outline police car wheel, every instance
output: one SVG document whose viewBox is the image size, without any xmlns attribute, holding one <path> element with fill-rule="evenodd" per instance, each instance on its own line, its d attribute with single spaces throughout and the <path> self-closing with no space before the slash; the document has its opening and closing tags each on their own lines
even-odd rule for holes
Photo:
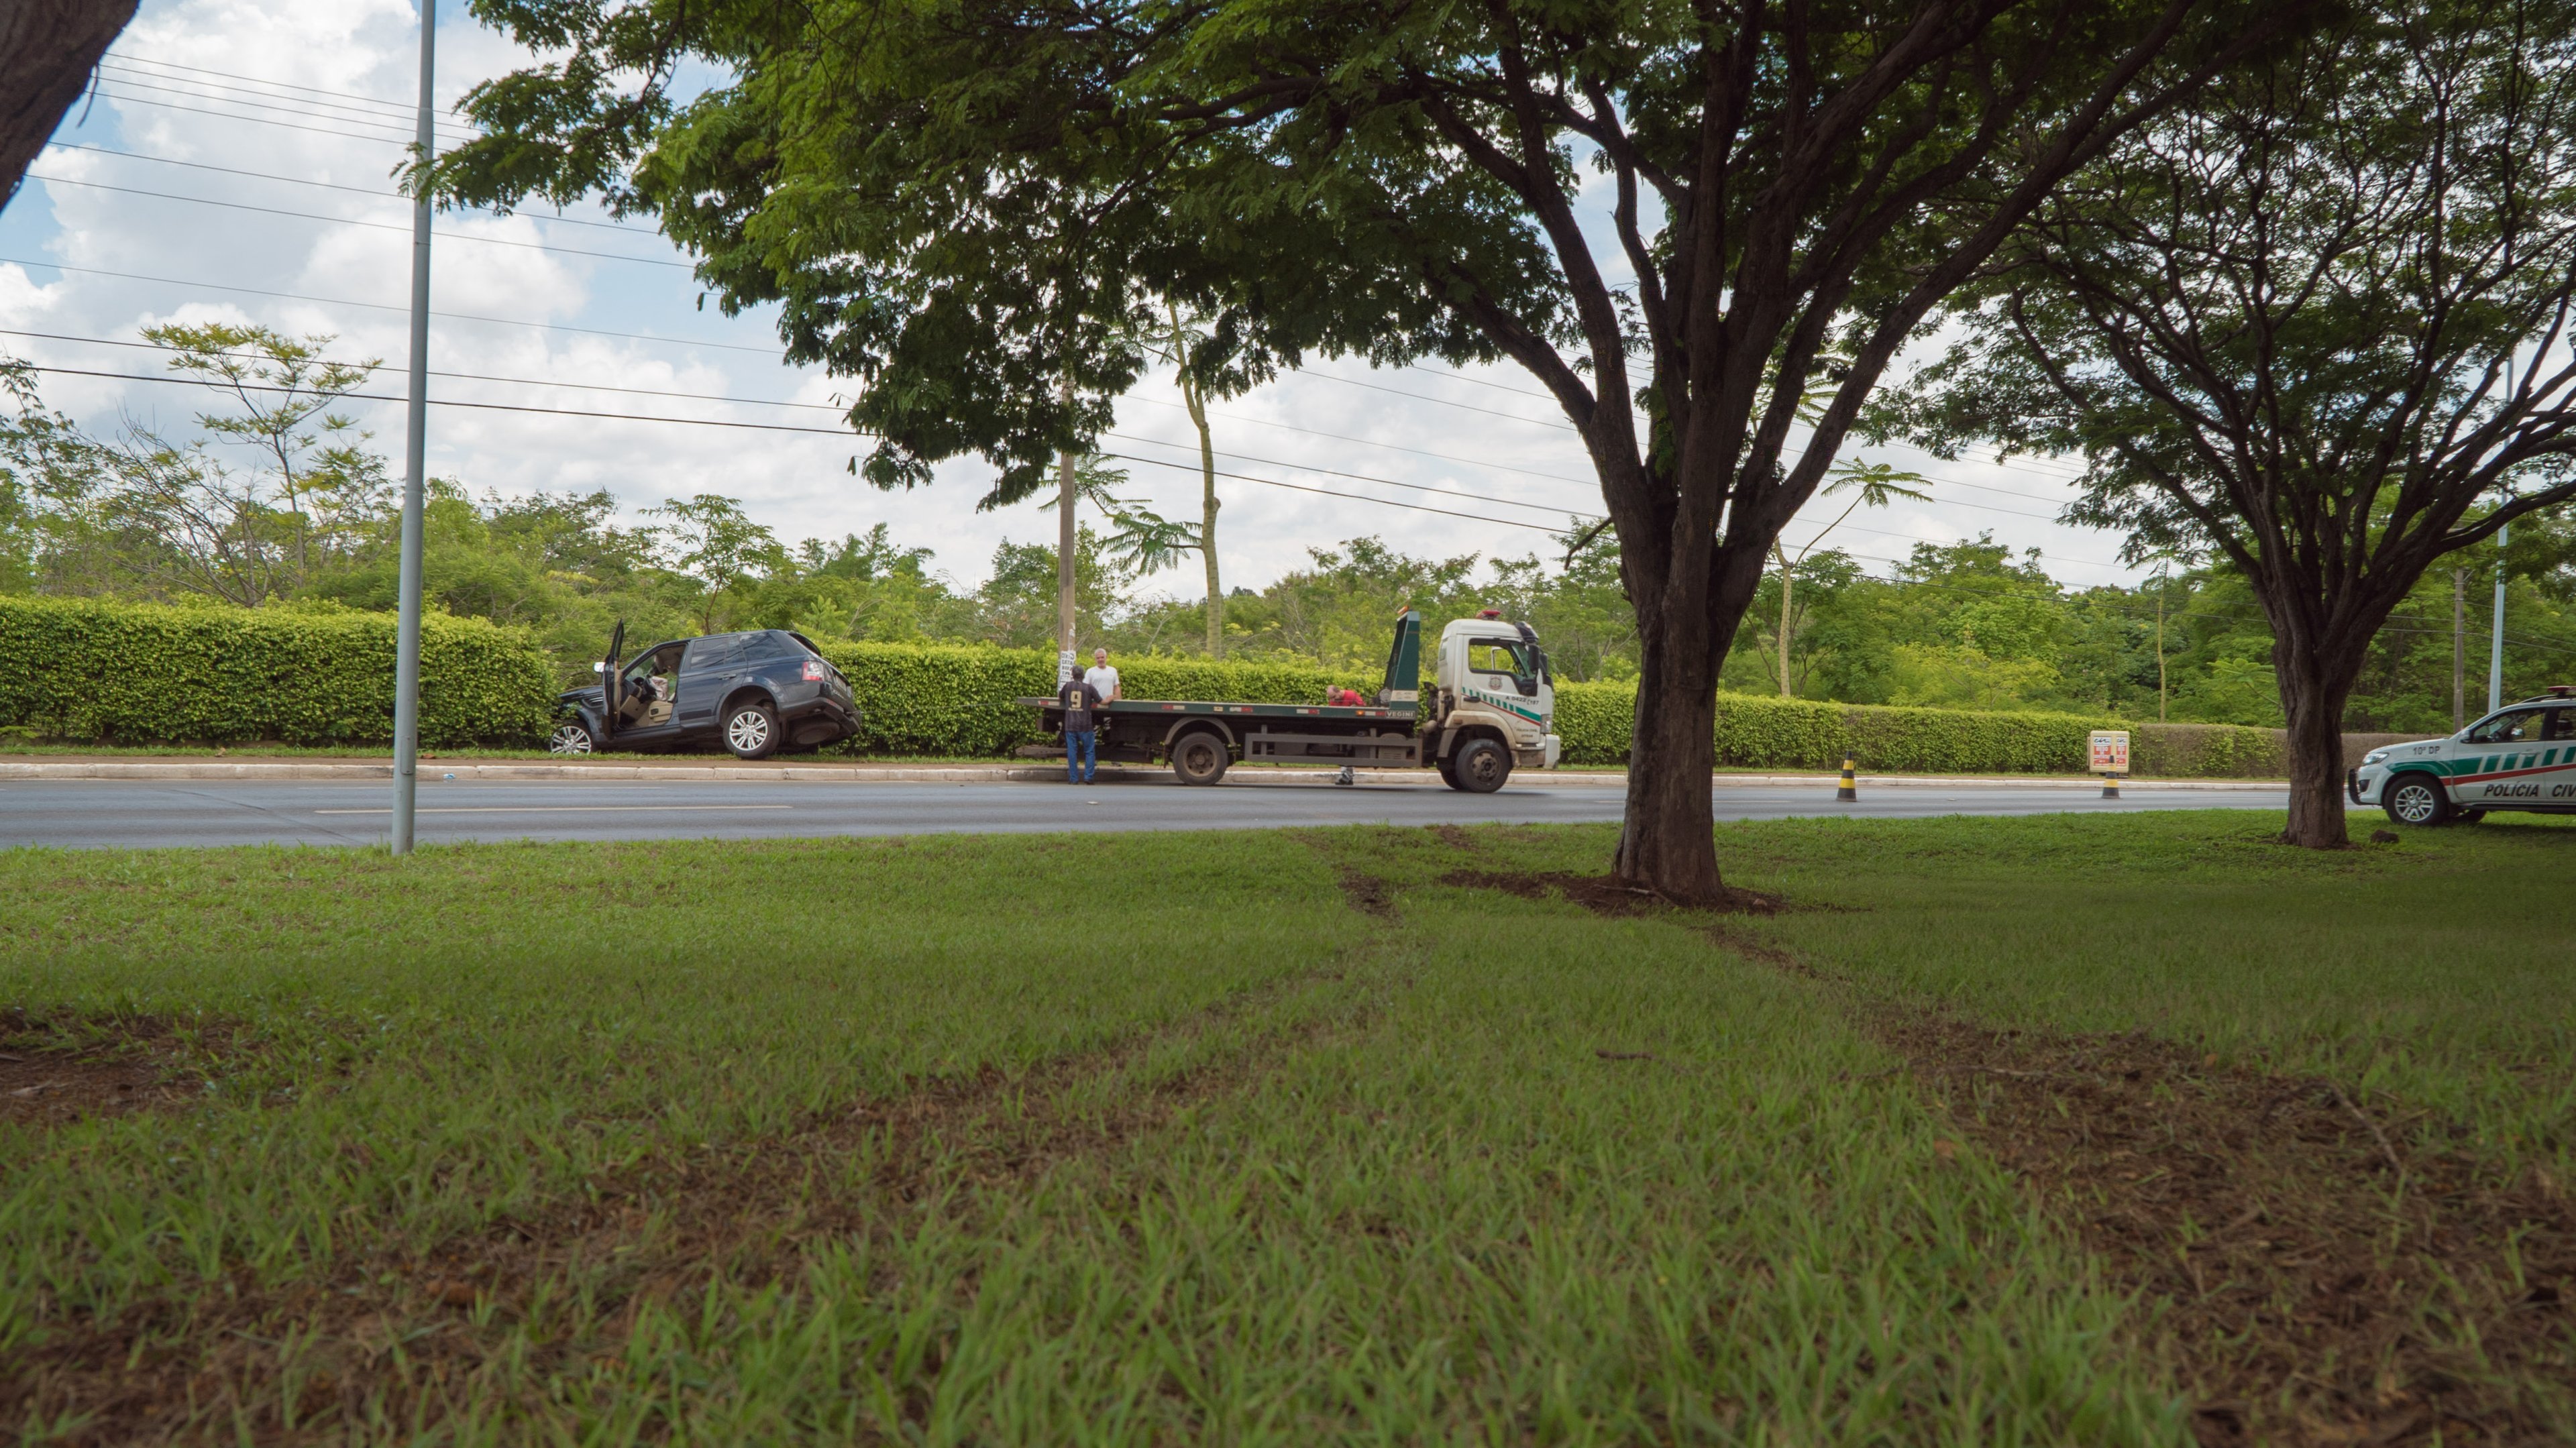
<svg viewBox="0 0 2576 1448">
<path fill-rule="evenodd" d="M 2409 826 L 2432 827 L 2448 823 L 2452 813 L 2448 799 L 2440 785 L 2421 773 L 2410 772 L 2385 786 L 2383 794 L 2385 811 L 2393 822 Z"/>
</svg>

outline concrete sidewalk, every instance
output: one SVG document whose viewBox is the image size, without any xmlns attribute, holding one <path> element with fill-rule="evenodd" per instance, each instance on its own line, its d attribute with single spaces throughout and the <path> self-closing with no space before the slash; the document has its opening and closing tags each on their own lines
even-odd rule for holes
<svg viewBox="0 0 2576 1448">
<path fill-rule="evenodd" d="M 702 757 L 687 760 L 485 761 L 423 759 L 420 778 L 463 782 L 632 780 L 809 783 L 895 783 L 993 784 L 1063 782 L 1061 764 L 751 763 Z M 391 762 L 236 760 L 209 757 L 130 760 L 0 758 L 0 780 L 218 780 L 258 781 L 390 779 Z M 2098 790 L 2099 780 L 2058 776 L 1861 775 L 1861 787 L 2014 786 Z M 1266 787 L 1332 787 L 1337 771 L 1313 767 L 1238 766 L 1227 773 L 1224 784 Z M 1513 787 L 1625 789 L 1625 771 L 1519 771 L 1510 776 Z M 1827 773 L 1720 773 L 1712 776 L 1712 787 L 1836 786 L 1838 775 Z M 2244 791 L 2279 791 L 2281 780 L 2122 780 L 2122 789 Z M 1170 782 L 1173 777 L 1167 769 L 1103 765 L 1096 774 L 1099 783 Z M 1436 779 L 1428 770 L 1360 769 L 1355 781 L 1368 784 L 1419 784 Z"/>
</svg>

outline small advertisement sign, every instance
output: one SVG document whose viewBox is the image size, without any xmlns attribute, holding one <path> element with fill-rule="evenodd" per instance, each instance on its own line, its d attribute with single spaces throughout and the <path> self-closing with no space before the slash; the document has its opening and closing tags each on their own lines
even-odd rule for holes
<svg viewBox="0 0 2576 1448">
<path fill-rule="evenodd" d="M 2129 772 L 2130 735 L 2127 731 L 2102 730 L 2091 732 L 2089 739 L 2090 772 L 2125 775 Z"/>
</svg>

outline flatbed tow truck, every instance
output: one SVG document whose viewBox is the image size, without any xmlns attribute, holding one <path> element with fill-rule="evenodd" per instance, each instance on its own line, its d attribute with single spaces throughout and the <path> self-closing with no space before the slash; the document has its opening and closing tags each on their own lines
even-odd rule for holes
<svg viewBox="0 0 2576 1448">
<path fill-rule="evenodd" d="M 1500 789 L 1514 768 L 1552 768 L 1561 756 L 1561 740 L 1554 730 L 1554 684 L 1535 633 L 1526 623 L 1505 623 L 1494 609 L 1446 624 L 1438 639 L 1431 690 L 1421 689 L 1422 620 L 1417 610 L 1399 614 L 1381 686 L 1371 702 L 1355 705 L 1120 699 L 1102 710 L 1096 757 L 1106 762 L 1169 763 L 1182 783 L 1215 785 L 1234 761 L 1303 761 L 1436 769 L 1452 789 L 1481 793 Z M 1061 754 L 1063 708 L 1054 698 L 1021 698 L 1016 702 L 1039 711 Z"/>
</svg>

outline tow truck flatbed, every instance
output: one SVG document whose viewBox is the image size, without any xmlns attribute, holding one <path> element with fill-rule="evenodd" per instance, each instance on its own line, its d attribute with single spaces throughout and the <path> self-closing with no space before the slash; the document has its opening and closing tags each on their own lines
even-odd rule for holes
<svg viewBox="0 0 2576 1448">
<path fill-rule="evenodd" d="M 1418 704 L 1368 706 L 1298 705 L 1273 703 L 1208 701 L 1173 701 L 1122 699 L 1102 706 L 1101 711 L 1114 717 L 1183 714 L 1271 717 L 1301 717 L 1412 721 L 1418 717 Z M 1061 712 L 1057 699 L 1046 697 L 1021 697 L 1014 702 L 1041 711 Z"/>
<path fill-rule="evenodd" d="M 1399 615 L 1381 686 L 1369 703 L 1337 704 L 1207 700 L 1120 699 L 1097 708 L 1096 759 L 1125 762 L 1168 761 L 1184 783 L 1215 784 L 1232 761 L 1306 761 L 1436 768 L 1453 787 L 1480 793 L 1499 787 L 1514 766 L 1553 766 L 1559 743 L 1545 730 L 1552 721 L 1553 688 L 1533 633 L 1492 613 L 1454 623 L 1443 636 L 1441 674 L 1428 694 L 1421 688 L 1421 615 L 1409 608 Z M 1042 729 L 1061 738 L 1065 711 L 1057 698 L 1022 697 L 1015 702 L 1038 712 Z M 1512 690 L 1524 703 L 1502 705 L 1499 690 Z M 1027 746 L 1029 755 L 1057 752 L 1060 746 Z M 1486 655 L 1486 667 L 1470 669 L 1478 653 Z"/>
</svg>

